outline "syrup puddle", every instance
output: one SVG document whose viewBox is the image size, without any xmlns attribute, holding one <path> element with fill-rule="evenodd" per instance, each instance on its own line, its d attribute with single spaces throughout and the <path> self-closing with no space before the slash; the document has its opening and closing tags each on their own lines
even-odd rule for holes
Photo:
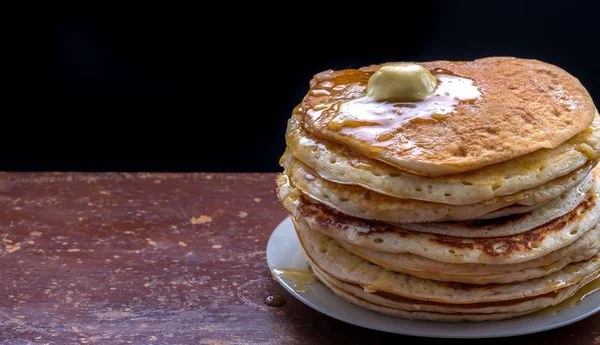
<svg viewBox="0 0 600 345">
<path fill-rule="evenodd" d="M 533 314 L 539 316 L 556 316 L 562 311 L 569 308 L 573 308 L 579 306 L 584 299 L 597 292 L 600 291 L 600 275 L 594 279 L 594 280 L 587 284 L 577 292 L 573 296 L 558 304 L 541 310 Z"/>
<path fill-rule="evenodd" d="M 279 277 L 290 280 L 290 281 L 294 282 L 293 289 L 297 292 L 302 293 L 307 291 L 307 285 L 309 285 L 316 282 L 317 280 L 312 271 L 307 269 L 285 268 L 278 268 L 274 267 L 271 271 L 274 278 Z"/>
</svg>

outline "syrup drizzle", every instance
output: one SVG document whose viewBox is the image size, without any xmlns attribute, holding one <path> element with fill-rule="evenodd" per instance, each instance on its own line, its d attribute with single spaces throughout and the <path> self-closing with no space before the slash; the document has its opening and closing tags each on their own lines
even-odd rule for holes
<svg viewBox="0 0 600 345">
<path fill-rule="evenodd" d="M 562 302 L 550 307 L 541 310 L 535 313 L 536 315 L 543 316 L 556 316 L 562 311 L 569 308 L 573 308 L 579 306 L 584 299 L 599 291 L 600 291 L 600 275 L 594 279 L 594 280 L 587 284 L 579 290 L 571 297 L 567 299 Z"/>
<path fill-rule="evenodd" d="M 317 281 L 317 280 L 312 271 L 303 269 L 287 268 L 272 268 L 272 274 L 275 278 L 276 276 L 290 280 L 294 282 L 294 290 L 301 293 L 307 291 L 307 286 Z"/>
<path fill-rule="evenodd" d="M 329 78 L 323 76 L 311 91 L 311 95 L 326 95 L 328 103 L 320 103 L 306 110 L 306 115 L 316 123 L 327 126 L 328 129 L 348 137 L 352 137 L 371 144 L 375 150 L 385 148 L 397 141 L 396 136 L 401 135 L 404 127 L 408 124 L 419 122 L 438 122 L 450 117 L 458 105 L 474 103 L 482 94 L 472 80 L 455 75 L 448 71 L 440 69 L 433 69 L 432 73 L 438 80 L 438 85 L 433 95 L 422 101 L 412 102 L 378 102 L 366 96 L 365 91 L 369 73 L 360 71 L 345 71 Z"/>
</svg>

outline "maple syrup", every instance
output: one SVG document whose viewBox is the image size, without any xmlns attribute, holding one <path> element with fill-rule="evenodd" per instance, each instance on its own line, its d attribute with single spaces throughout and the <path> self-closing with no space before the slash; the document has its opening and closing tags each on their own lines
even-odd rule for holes
<svg viewBox="0 0 600 345">
<path fill-rule="evenodd" d="M 471 79 L 460 77 L 446 70 L 436 69 L 431 71 L 438 81 L 438 85 L 433 94 L 424 100 L 415 102 L 394 102 L 376 101 L 365 94 L 366 83 L 371 73 L 360 71 L 343 71 L 329 77 L 325 73 L 317 82 L 311 90 L 323 90 L 328 92 L 327 103 L 319 103 L 308 109 L 303 109 L 306 115 L 319 127 L 323 126 L 344 136 L 351 137 L 367 142 L 372 143 L 373 149 L 382 149 L 396 142 L 396 136 L 401 134 L 405 126 L 410 123 L 423 122 L 440 122 L 451 116 L 457 106 L 463 104 L 473 103 L 481 96 L 481 92 Z"/>
<path fill-rule="evenodd" d="M 307 286 L 317 281 L 315 276 L 311 270 L 304 269 L 286 268 L 272 268 L 272 275 L 275 277 L 279 277 L 290 280 L 294 283 L 293 287 L 294 291 L 301 293 L 307 291 Z"/>
<path fill-rule="evenodd" d="M 263 302 L 267 305 L 273 307 L 280 307 L 286 304 L 286 302 L 285 298 L 280 295 L 270 295 L 265 298 Z"/>
<path fill-rule="evenodd" d="M 587 284 L 579 290 L 571 297 L 567 299 L 562 302 L 550 307 L 541 310 L 535 313 L 535 315 L 544 316 L 556 316 L 563 310 L 579 306 L 583 300 L 591 295 L 600 291 L 600 275 L 594 279 L 594 280 Z"/>
</svg>

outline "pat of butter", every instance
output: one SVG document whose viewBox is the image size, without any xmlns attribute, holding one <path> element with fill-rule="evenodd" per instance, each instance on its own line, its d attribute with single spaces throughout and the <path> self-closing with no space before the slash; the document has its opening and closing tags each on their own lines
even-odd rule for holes
<svg viewBox="0 0 600 345">
<path fill-rule="evenodd" d="M 376 101 L 407 102 L 421 101 L 433 94 L 438 84 L 437 80 L 425 67 L 411 63 L 390 63 L 382 66 L 370 77 L 367 88 L 367 96 L 376 100 Z"/>
</svg>

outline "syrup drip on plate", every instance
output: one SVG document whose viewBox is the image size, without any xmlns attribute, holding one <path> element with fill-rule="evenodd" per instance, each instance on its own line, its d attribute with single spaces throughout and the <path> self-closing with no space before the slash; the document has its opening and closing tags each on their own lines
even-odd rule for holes
<svg viewBox="0 0 600 345">
<path fill-rule="evenodd" d="M 294 282 L 294 290 L 301 293 L 307 291 L 307 285 L 311 284 L 316 282 L 317 280 L 312 271 L 306 269 L 284 268 L 272 268 L 272 274 L 274 277 L 278 277 L 289 280 Z"/>
<path fill-rule="evenodd" d="M 583 300 L 591 295 L 600 291 L 600 275 L 594 279 L 594 280 L 587 284 L 575 293 L 573 296 L 558 304 L 541 310 L 535 313 L 535 315 L 544 316 L 556 316 L 562 311 L 569 308 L 573 308 L 579 306 Z"/>
</svg>

